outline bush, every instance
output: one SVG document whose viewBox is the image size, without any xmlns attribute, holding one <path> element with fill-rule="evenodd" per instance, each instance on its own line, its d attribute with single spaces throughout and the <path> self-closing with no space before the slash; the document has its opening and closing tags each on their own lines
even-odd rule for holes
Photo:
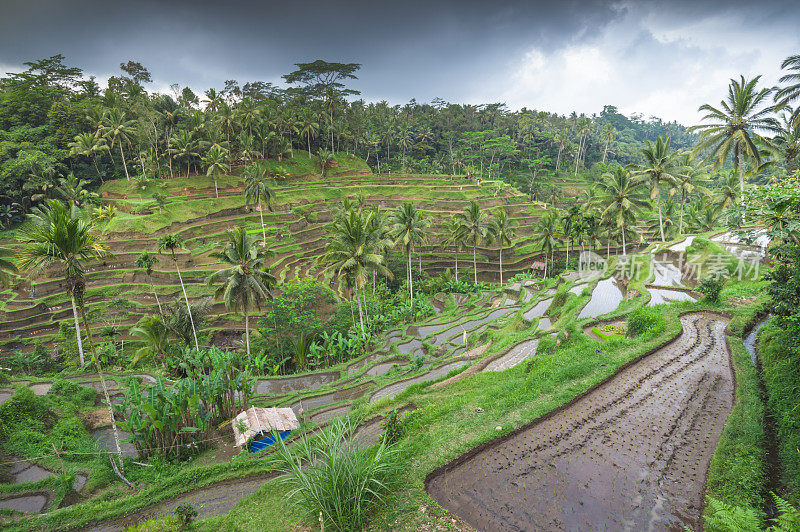
<svg viewBox="0 0 800 532">
<path fill-rule="evenodd" d="M 64 368 L 64 357 L 60 354 L 52 354 L 38 342 L 31 353 L 26 353 L 18 352 L 4 360 L 13 373 L 21 373 L 38 376 L 61 372 Z M 75 339 L 73 332 L 73 340 Z"/>
<path fill-rule="evenodd" d="M 649 333 L 653 335 L 657 334 L 663 330 L 665 326 L 665 321 L 659 310 L 653 307 L 640 307 L 631 312 L 628 318 L 627 335 L 631 339 Z"/>
<path fill-rule="evenodd" d="M 297 452 L 293 454 L 279 437 L 276 458 L 286 473 L 279 480 L 292 488 L 288 496 L 310 522 L 316 522 L 320 512 L 326 524 L 337 530 L 350 531 L 362 530 L 370 510 L 394 487 L 399 467 L 397 452 L 383 443 L 374 446 L 364 447 L 353 441 L 354 426 L 349 419 L 338 419 L 312 443 L 304 435 L 301 443 L 295 446 Z"/>
<path fill-rule="evenodd" d="M 16 393 L 0 406 L 0 439 L 4 439 L 18 425 L 29 419 L 36 420 L 42 420 L 49 419 L 50 413 L 45 402 L 42 397 L 37 397 L 27 386 L 19 389 Z"/>
<path fill-rule="evenodd" d="M 720 298 L 720 294 L 724 286 L 724 280 L 711 277 L 706 277 L 701 279 L 696 289 L 704 295 L 704 300 L 713 303 L 719 302 Z"/>
<path fill-rule="evenodd" d="M 55 379 L 52 388 L 48 391 L 48 396 L 57 396 L 68 400 L 79 407 L 89 407 L 94 406 L 98 392 L 95 389 L 77 384 L 67 380 L 58 378 Z"/>
<path fill-rule="evenodd" d="M 180 522 L 184 527 L 188 527 L 192 522 L 198 515 L 197 510 L 189 503 L 185 503 L 176 507 L 174 513 L 178 518 Z"/>
<path fill-rule="evenodd" d="M 403 421 L 396 408 L 385 415 L 382 424 L 384 430 L 380 440 L 387 445 L 392 445 L 401 439 L 404 433 Z"/>
</svg>

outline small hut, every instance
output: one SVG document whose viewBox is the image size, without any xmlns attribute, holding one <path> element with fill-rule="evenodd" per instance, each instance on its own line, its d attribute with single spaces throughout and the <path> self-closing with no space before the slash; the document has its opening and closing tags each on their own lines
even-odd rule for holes
<svg viewBox="0 0 800 532">
<path fill-rule="evenodd" d="M 275 431 L 282 441 L 293 431 L 301 426 L 291 408 L 270 408 L 252 407 L 237 415 L 232 421 L 232 425 L 236 446 L 243 448 L 247 446 L 251 452 L 256 452 L 276 443 Z"/>
</svg>

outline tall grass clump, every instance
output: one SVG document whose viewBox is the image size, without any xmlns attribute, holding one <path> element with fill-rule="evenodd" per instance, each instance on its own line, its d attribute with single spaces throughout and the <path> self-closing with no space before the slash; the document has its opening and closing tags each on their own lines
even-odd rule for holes
<svg viewBox="0 0 800 532">
<path fill-rule="evenodd" d="M 665 320 L 659 309 L 652 307 L 640 307 L 631 312 L 628 318 L 627 335 L 630 339 L 646 335 L 652 337 L 662 332 L 665 327 Z"/>
<path fill-rule="evenodd" d="M 286 474 L 280 480 L 291 488 L 288 498 L 310 522 L 318 521 L 320 513 L 326 525 L 341 531 L 354 531 L 363 529 L 370 511 L 395 484 L 399 469 L 397 451 L 382 443 L 372 446 L 363 446 L 353 439 L 354 425 L 348 418 L 336 421 L 313 441 L 309 441 L 305 436 L 290 450 L 279 437 L 275 459 Z"/>
</svg>

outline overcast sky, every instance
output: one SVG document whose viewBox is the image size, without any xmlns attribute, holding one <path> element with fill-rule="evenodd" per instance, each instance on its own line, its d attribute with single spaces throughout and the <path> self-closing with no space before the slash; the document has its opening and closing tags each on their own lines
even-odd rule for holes
<svg viewBox="0 0 800 532">
<path fill-rule="evenodd" d="M 0 72 L 20 70 L 22 62 L 61 53 L 73 64 L 103 80 L 118 72 L 119 63 L 133 58 L 149 68 L 155 81 L 149 89 L 165 91 L 172 82 L 198 90 L 222 86 L 225 79 L 281 81 L 280 76 L 292 70 L 294 62 L 320 60 L 363 63 L 358 80 L 351 83 L 368 100 L 403 104 L 413 97 L 422 102 L 438 97 L 457 103 L 504 102 L 513 109 L 524 107 L 560 112 L 598 113 L 604 104 L 616 105 L 625 114 L 637 112 L 693 125 L 698 119 L 697 107 L 705 102 L 717 103 L 724 95 L 731 76 L 763 74 L 766 83 L 775 84 L 782 59 L 800 51 L 800 10 L 797 0 L 727 1 L 618 1 L 566 0 L 550 2 L 489 0 L 402 0 L 245 2 L 240 0 L 138 1 L 0 0 Z"/>
</svg>

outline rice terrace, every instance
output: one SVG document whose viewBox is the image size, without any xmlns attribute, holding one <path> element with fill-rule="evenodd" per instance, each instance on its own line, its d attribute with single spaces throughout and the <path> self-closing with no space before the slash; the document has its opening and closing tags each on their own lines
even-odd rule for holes
<svg viewBox="0 0 800 532">
<path fill-rule="evenodd" d="M 59 3 L 0 6 L 0 247 L 0 529 L 14 531 L 598 530 L 800 531 L 800 97 L 800 41 L 792 36 L 749 56 L 693 39 L 696 19 L 717 43 L 720 22 L 754 21 L 747 31 L 769 43 L 785 19 L 796 27 L 797 13 L 775 0 L 759 8 L 775 14 L 775 29 L 745 6 L 664 8 L 670 24 L 656 25 L 655 4 L 603 3 L 583 9 L 546 2 L 477 4 L 443 1 L 424 6 L 368 6 L 359 15 L 365 35 L 333 33 L 353 22 L 342 14 L 364 7 L 344 1 L 340 13 L 285 5 L 268 32 L 251 24 L 260 5 L 203 6 L 190 12 L 181 2 L 153 5 L 190 43 L 159 33 L 136 7 L 113 6 L 97 16 L 97 36 L 111 43 L 101 53 L 61 27 L 88 25 L 88 16 Z M 125 17 L 147 42 L 111 41 L 107 31 Z M 189 23 L 214 35 L 214 49 L 196 40 Z M 390 38 L 377 33 L 389 20 L 409 34 Z M 669 74 L 679 61 L 704 78 Z M 65 52 L 41 57 L 34 38 Z M 632 45 L 622 26 L 650 36 Z M 528 46 L 516 68 L 500 55 L 515 53 Z M 440 18 L 452 22 L 432 34 L 426 24 Z M 677 63 L 654 67 L 668 48 Z M 362 63 L 315 59 L 330 54 Z"/>
</svg>

